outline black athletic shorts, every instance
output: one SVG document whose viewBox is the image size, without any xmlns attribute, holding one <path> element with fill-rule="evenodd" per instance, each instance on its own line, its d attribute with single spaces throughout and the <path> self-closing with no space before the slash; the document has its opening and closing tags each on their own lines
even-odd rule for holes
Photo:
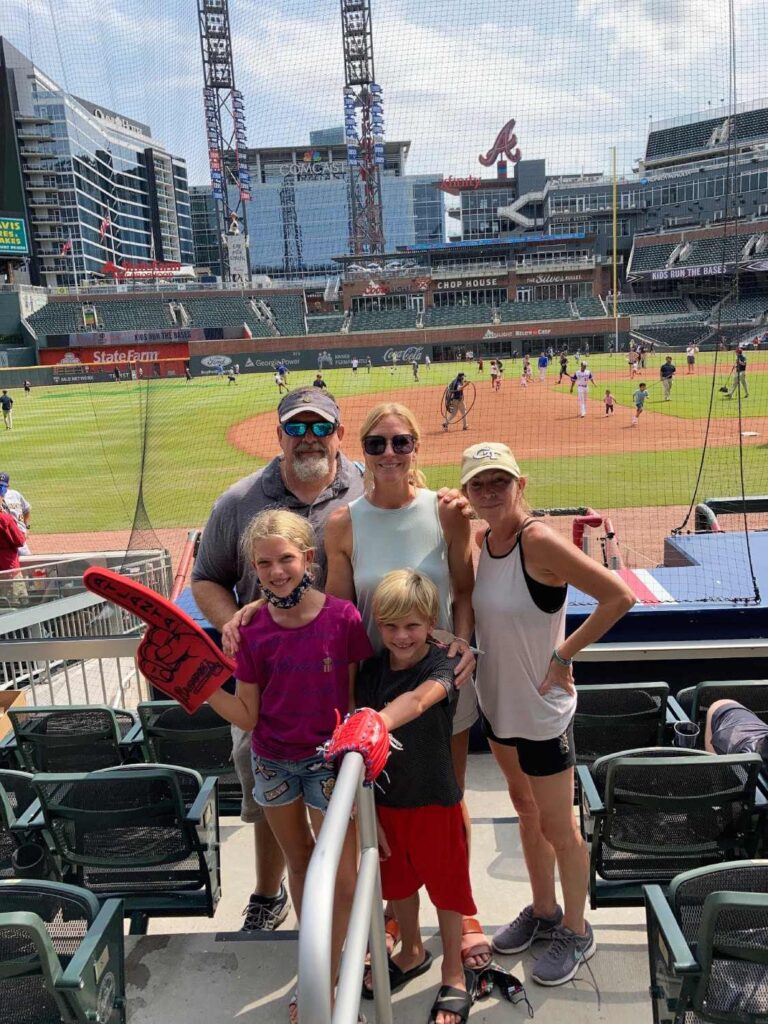
<svg viewBox="0 0 768 1024">
<path fill-rule="evenodd" d="M 480 721 L 483 734 L 490 740 L 500 745 L 516 747 L 521 768 L 525 775 L 543 777 L 557 774 L 576 765 L 576 757 L 572 718 L 566 729 L 560 736 L 547 740 L 531 740 L 523 738 L 499 738 L 493 732 L 490 724 L 480 709 Z"/>
<path fill-rule="evenodd" d="M 712 745 L 717 754 L 745 753 L 759 753 L 768 765 L 768 726 L 752 712 L 739 703 L 733 703 L 718 708 L 712 716 L 711 723 Z"/>
</svg>

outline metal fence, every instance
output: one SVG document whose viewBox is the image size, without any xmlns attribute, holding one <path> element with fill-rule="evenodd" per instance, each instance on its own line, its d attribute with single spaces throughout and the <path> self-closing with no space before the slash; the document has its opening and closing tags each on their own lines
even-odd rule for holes
<svg viewBox="0 0 768 1024">
<path fill-rule="evenodd" d="M 33 640 L 13 640 L 0 643 L 1 671 L 0 690 L 24 690 L 27 706 L 66 706 L 76 704 L 105 704 L 118 708 L 134 708 L 143 700 L 150 699 L 147 683 L 140 674 L 136 660 L 136 649 L 141 637 L 133 636 L 90 638 L 64 638 Z"/>
</svg>

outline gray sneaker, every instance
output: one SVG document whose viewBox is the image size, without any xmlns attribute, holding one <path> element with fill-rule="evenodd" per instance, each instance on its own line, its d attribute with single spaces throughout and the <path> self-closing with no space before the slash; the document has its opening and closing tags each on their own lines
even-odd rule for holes
<svg viewBox="0 0 768 1024">
<path fill-rule="evenodd" d="M 552 938 L 554 931 L 561 923 L 563 916 L 563 910 L 558 906 L 555 915 L 551 918 L 545 918 L 539 917 L 534 914 L 532 905 L 528 905 L 512 922 L 497 931 L 492 938 L 492 946 L 495 951 L 501 954 L 509 954 L 521 952 L 529 947 L 534 941 Z"/>
<path fill-rule="evenodd" d="M 586 934 L 580 937 L 566 927 L 558 927 L 550 945 L 546 951 L 538 960 L 533 970 L 532 975 L 534 981 L 544 986 L 556 986 L 566 983 L 576 975 L 582 963 L 590 959 L 597 949 L 591 925 L 586 921 Z"/>
</svg>

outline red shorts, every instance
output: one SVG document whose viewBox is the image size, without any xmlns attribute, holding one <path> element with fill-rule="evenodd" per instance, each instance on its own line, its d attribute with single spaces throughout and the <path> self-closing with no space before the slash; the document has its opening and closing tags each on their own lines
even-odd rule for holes
<svg viewBox="0 0 768 1024">
<path fill-rule="evenodd" d="M 460 803 L 452 806 L 431 805 L 415 808 L 394 808 L 378 806 L 377 813 L 391 851 L 390 857 L 380 862 L 383 897 L 387 900 L 407 899 L 424 885 L 435 908 L 470 916 L 478 912 L 472 896 L 468 858 L 468 850 Z"/>
</svg>

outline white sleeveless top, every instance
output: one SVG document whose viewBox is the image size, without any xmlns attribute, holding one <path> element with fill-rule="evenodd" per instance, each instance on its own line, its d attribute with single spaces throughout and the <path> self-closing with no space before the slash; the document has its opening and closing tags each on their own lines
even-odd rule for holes
<svg viewBox="0 0 768 1024">
<path fill-rule="evenodd" d="M 452 631 L 452 598 L 447 545 L 439 518 L 437 493 L 420 487 L 411 503 L 399 509 L 384 509 L 371 504 L 364 495 L 348 504 L 353 533 L 352 564 L 357 606 L 372 644 L 378 653 L 382 650 L 382 642 L 373 615 L 373 592 L 385 573 L 396 569 L 411 568 L 429 577 L 439 590 L 440 612 L 437 627 Z"/>
<path fill-rule="evenodd" d="M 492 732 L 501 739 L 516 738 L 547 740 L 558 737 L 565 731 L 576 709 L 576 698 L 557 686 L 541 697 L 538 690 L 546 675 L 553 651 L 564 639 L 566 608 L 565 599 L 560 610 L 550 613 L 540 610 L 531 596 L 520 554 L 520 537 L 511 551 L 503 556 L 492 556 L 484 539 L 477 570 L 473 598 L 477 642 L 480 649 L 475 683 L 480 709 L 490 724 Z"/>
</svg>

